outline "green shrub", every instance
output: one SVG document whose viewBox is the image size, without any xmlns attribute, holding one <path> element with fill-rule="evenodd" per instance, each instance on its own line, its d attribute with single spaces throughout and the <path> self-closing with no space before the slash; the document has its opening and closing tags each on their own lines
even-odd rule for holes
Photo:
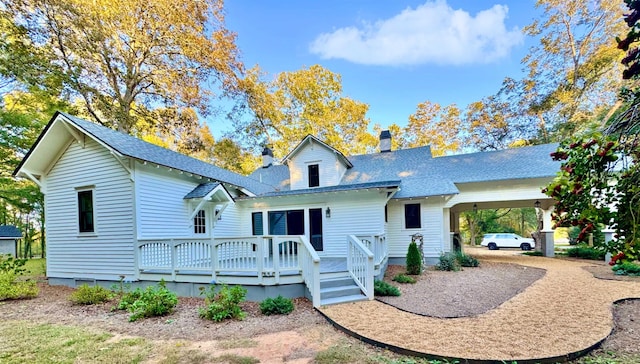
<svg viewBox="0 0 640 364">
<path fill-rule="evenodd" d="M 400 296 L 401 294 L 400 290 L 396 287 L 384 281 L 376 280 L 374 283 L 374 294 L 378 296 Z"/>
<path fill-rule="evenodd" d="M 90 286 L 86 284 L 83 284 L 76 289 L 70 296 L 70 301 L 75 304 L 86 305 L 91 305 L 100 303 L 104 303 L 110 301 L 114 297 L 114 293 L 107 289 L 100 286 Z"/>
<path fill-rule="evenodd" d="M 131 292 L 125 293 L 121 298 L 117 307 L 120 310 L 127 310 L 132 313 L 129 319 L 132 322 L 145 317 L 163 316 L 172 312 L 178 302 L 176 294 L 167 289 L 164 280 L 161 280 L 157 287 L 150 286 L 143 290 L 139 288 Z"/>
<path fill-rule="evenodd" d="M 415 242 L 411 242 L 409 245 L 407 254 L 406 261 L 407 274 L 412 275 L 417 275 L 421 274 L 422 270 L 422 260 L 420 252 L 418 247 Z"/>
<path fill-rule="evenodd" d="M 577 245 L 579 246 L 572 247 L 566 250 L 566 254 L 570 257 L 575 257 L 583 259 L 594 260 L 603 260 L 605 256 L 605 251 L 584 245 Z"/>
<path fill-rule="evenodd" d="M 20 280 L 20 276 L 28 272 L 24 267 L 28 259 L 15 259 L 10 255 L 0 255 L 0 301 L 11 299 L 19 299 L 32 298 L 37 296 L 39 292 L 36 282 L 32 280 Z"/>
<path fill-rule="evenodd" d="M 622 262 L 624 263 L 617 264 L 612 267 L 612 269 L 615 273 L 616 275 L 639 276 L 640 276 L 640 265 L 632 262 Z"/>
<path fill-rule="evenodd" d="M 5 255 L 0 255 L 0 273 L 11 273 L 17 276 L 23 275 L 23 274 L 28 272 L 25 267 L 26 262 L 27 264 L 27 259 L 15 259 L 12 255 L 9 254 Z"/>
<path fill-rule="evenodd" d="M 220 288 L 219 292 L 216 292 L 216 286 L 212 285 L 208 290 L 204 290 L 200 293 L 206 295 L 205 302 L 206 306 L 199 309 L 199 313 L 200 317 L 219 322 L 228 319 L 237 319 L 241 320 L 245 318 L 246 314 L 241 308 L 239 304 L 245 300 L 247 290 L 240 286 L 237 286 L 230 288 L 224 285 Z"/>
<path fill-rule="evenodd" d="M 439 263 L 434 267 L 438 270 L 445 271 L 458 271 L 461 269 L 460 264 L 457 259 L 456 254 L 448 252 L 450 253 L 443 253 L 439 259 Z"/>
<path fill-rule="evenodd" d="M 265 315 L 280 314 L 288 314 L 294 310 L 294 306 L 291 299 L 285 298 L 280 295 L 275 298 L 268 298 L 260 303 L 260 308 L 261 312 Z"/>
<path fill-rule="evenodd" d="M 455 253 L 456 255 L 456 259 L 462 268 L 463 267 L 478 267 L 479 265 L 479 261 L 475 258 L 471 256 L 467 255 L 460 251 L 459 251 Z"/>
<path fill-rule="evenodd" d="M 403 274 L 397 274 L 393 279 L 393 281 L 395 281 L 399 283 L 409 283 L 413 284 L 416 283 L 416 279 L 407 275 Z"/>
<path fill-rule="evenodd" d="M 23 281 L 19 281 L 17 275 L 13 273 L 0 272 L 0 301 L 7 300 L 34 298 L 39 294 L 39 290 L 35 281 L 31 280 Z"/>
<path fill-rule="evenodd" d="M 543 253 L 540 251 L 526 251 L 522 253 L 523 255 L 532 256 L 543 256 Z"/>
</svg>

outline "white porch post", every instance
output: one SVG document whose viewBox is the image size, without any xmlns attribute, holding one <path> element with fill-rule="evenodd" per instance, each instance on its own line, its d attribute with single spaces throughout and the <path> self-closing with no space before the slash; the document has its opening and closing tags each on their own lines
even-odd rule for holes
<svg viewBox="0 0 640 364">
<path fill-rule="evenodd" d="M 541 232 L 541 250 L 544 256 L 549 257 L 555 257 L 554 246 L 554 231 L 552 228 L 552 222 L 551 215 L 554 209 L 552 205 L 549 209 L 543 211 L 543 228 Z"/>
<path fill-rule="evenodd" d="M 603 232 L 604 236 L 605 245 L 608 245 L 609 242 L 613 240 L 613 235 L 615 234 L 615 230 L 611 229 L 607 226 L 602 232 Z M 609 264 L 611 262 L 612 256 L 611 252 L 607 252 L 605 256 L 605 263 Z"/>
</svg>

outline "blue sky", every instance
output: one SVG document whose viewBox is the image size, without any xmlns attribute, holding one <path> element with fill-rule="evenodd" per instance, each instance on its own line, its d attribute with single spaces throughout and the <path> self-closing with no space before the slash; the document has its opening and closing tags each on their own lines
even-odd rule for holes
<svg viewBox="0 0 640 364">
<path fill-rule="evenodd" d="M 495 93 L 506 76 L 518 78 L 522 75 L 521 60 L 534 41 L 521 35 L 521 29 L 532 22 L 537 13 L 532 0 L 499 2 L 483 0 L 386 1 L 344 0 L 307 1 L 281 0 L 277 1 L 229 0 L 225 4 L 227 28 L 237 33 L 237 44 L 241 52 L 241 59 L 248 68 L 257 64 L 272 76 L 283 71 L 292 71 L 318 64 L 341 75 L 344 95 L 369 105 L 370 127 L 377 123 L 384 126 L 394 122 L 402 126 L 406 125 L 408 116 L 415 112 L 417 104 L 427 100 L 444 105 L 454 103 L 463 108 L 468 104 Z M 232 127 L 217 120 L 210 120 L 209 124 L 216 138 Z"/>
</svg>

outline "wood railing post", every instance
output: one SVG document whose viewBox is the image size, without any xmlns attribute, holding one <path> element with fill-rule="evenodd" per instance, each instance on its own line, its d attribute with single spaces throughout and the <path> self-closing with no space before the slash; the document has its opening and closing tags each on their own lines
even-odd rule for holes
<svg viewBox="0 0 640 364">
<path fill-rule="evenodd" d="M 175 243 L 174 239 L 170 239 L 171 255 L 171 270 L 172 280 L 174 281 L 176 280 L 177 262 L 177 247 Z"/>
<path fill-rule="evenodd" d="M 265 238 L 263 237 L 256 237 L 255 244 L 256 242 L 256 256 L 257 262 L 256 262 L 258 274 L 258 279 L 260 284 L 264 283 L 263 282 L 264 270 L 264 261 L 265 257 L 264 248 Z"/>
</svg>

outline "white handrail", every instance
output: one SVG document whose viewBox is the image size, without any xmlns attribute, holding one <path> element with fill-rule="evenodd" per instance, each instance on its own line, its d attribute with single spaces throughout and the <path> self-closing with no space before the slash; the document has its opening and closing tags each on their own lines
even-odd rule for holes
<svg viewBox="0 0 640 364">
<path fill-rule="evenodd" d="M 311 294 L 313 307 L 320 307 L 321 302 L 320 291 L 320 258 L 315 250 L 306 236 L 300 236 L 301 245 L 302 249 L 298 252 L 301 256 L 300 263 L 302 267 L 302 272 L 304 281 Z"/>
<path fill-rule="evenodd" d="M 347 235 L 347 265 L 349 273 L 356 283 L 361 289 L 366 296 L 370 300 L 374 298 L 374 282 L 373 278 L 374 266 L 374 255 L 362 242 L 359 238 L 354 235 Z"/>
<path fill-rule="evenodd" d="M 381 265 L 388 256 L 388 246 L 386 243 L 386 237 L 384 233 L 380 234 L 374 235 L 356 235 L 357 239 L 361 241 L 365 247 L 367 247 L 374 255 L 374 262 L 376 266 Z"/>
</svg>

